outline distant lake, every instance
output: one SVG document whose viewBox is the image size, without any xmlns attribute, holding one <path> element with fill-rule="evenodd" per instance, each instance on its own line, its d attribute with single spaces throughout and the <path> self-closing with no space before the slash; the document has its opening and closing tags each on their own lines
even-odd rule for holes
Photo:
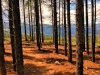
<svg viewBox="0 0 100 75">
<path fill-rule="evenodd" d="M 42 26 L 44 27 L 44 35 L 52 36 L 53 34 L 51 33 L 53 33 L 52 29 L 52 25 L 48 25 L 46 24 Z M 74 35 L 76 34 L 76 28 L 75 24 L 72 24 L 71 27 L 71 34 Z M 9 31 L 9 26 L 6 24 L 4 25 L 5 33 L 8 33 Z M 96 33 L 97 35 L 100 31 L 100 24 L 97 24 L 96 27 Z M 24 33 L 24 25 L 21 25 L 21 29 L 23 35 Z M 29 33 L 29 25 L 26 25 L 27 33 L 28 35 Z M 62 28 L 64 30 L 61 24 L 60 29 L 60 33 L 62 34 Z M 89 26 L 89 34 L 91 34 L 91 26 Z M 34 29 L 35 31 L 35 26 L 34 25 Z M 40 27 L 40 29 L 41 29 L 41 28 Z M 67 29 L 67 28 L 66 27 L 66 29 Z M 36 33 L 37 32 L 35 32 L 35 33 Z M 62 36 L 63 35 L 61 35 L 61 36 Z"/>
</svg>

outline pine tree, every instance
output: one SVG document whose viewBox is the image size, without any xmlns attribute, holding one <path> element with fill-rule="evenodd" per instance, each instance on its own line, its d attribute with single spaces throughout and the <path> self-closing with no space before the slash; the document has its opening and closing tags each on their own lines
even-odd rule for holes
<svg viewBox="0 0 100 75">
<path fill-rule="evenodd" d="M 84 38 L 82 37 L 84 36 L 83 31 L 84 27 L 83 29 L 84 25 L 83 27 L 84 23 L 84 17 L 83 4 L 83 0 L 76 0 L 76 75 L 83 75 L 83 43 L 82 43 Z"/>
<path fill-rule="evenodd" d="M 4 35 L 3 28 L 3 24 L 2 11 L 2 5 L 1 7 L 2 3 L 1 5 L 1 0 L 0 1 L 0 75 L 6 75 L 6 70 L 4 57 Z"/>
</svg>

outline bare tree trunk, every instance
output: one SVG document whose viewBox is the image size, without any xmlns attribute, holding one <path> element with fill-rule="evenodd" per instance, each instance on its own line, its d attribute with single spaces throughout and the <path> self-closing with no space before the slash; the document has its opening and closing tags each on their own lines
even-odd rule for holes
<svg viewBox="0 0 100 75">
<path fill-rule="evenodd" d="M 31 9 L 30 5 L 30 1 L 32 0 L 29 0 L 28 3 L 28 13 L 29 25 L 29 29 L 30 39 L 31 41 L 31 24 L 30 21 L 31 23 L 30 16 L 30 7 Z"/>
<path fill-rule="evenodd" d="M 16 60 L 15 55 L 15 46 L 14 41 L 15 43 L 14 36 L 15 38 L 14 34 L 15 36 L 14 29 L 14 24 L 13 20 L 14 22 L 13 13 L 13 9 L 12 0 L 9 0 L 9 22 L 10 34 L 11 42 L 12 54 L 13 61 L 14 71 L 16 71 L 16 62 L 15 58 Z"/>
<path fill-rule="evenodd" d="M 84 38 L 82 37 L 84 36 L 83 31 L 84 27 L 83 29 L 84 23 L 84 13 L 83 4 L 83 0 L 76 0 L 76 51 L 77 49 L 76 54 L 76 75 L 83 75 L 83 43 L 82 43 Z"/>
<path fill-rule="evenodd" d="M 25 6 L 24 6 L 25 4 L 25 0 L 23 0 L 23 10 L 24 20 L 24 24 L 25 36 L 25 41 L 27 41 L 27 37 L 26 26 L 26 20 L 25 15 L 26 17 L 25 12 Z"/>
<path fill-rule="evenodd" d="M 4 57 L 4 36 L 3 25 L 2 12 L 2 5 L 1 7 L 2 3 L 1 5 L 1 0 L 0 1 L 0 75 L 6 75 L 6 70 Z"/>
<path fill-rule="evenodd" d="M 64 13 L 63 9 L 64 3 L 64 1 L 62 0 L 62 44 L 64 44 L 64 14 L 63 16 Z"/>
<path fill-rule="evenodd" d="M 88 36 L 89 38 L 88 31 L 88 1 L 86 0 L 86 42 L 87 54 L 89 54 L 89 43 Z"/>
<path fill-rule="evenodd" d="M 66 1 L 64 0 L 64 41 L 65 47 L 64 45 L 65 52 L 65 56 L 67 56 L 67 38 L 66 33 L 67 35 L 66 28 Z"/>
<path fill-rule="evenodd" d="M 56 6 L 57 8 L 56 1 L 57 0 L 54 0 L 54 23 L 55 35 L 55 43 L 56 53 L 58 53 L 58 36 L 57 23 L 57 11 Z"/>
<path fill-rule="evenodd" d="M 32 16 L 33 18 L 32 13 L 33 15 L 32 10 L 33 7 L 32 6 L 32 1 L 30 0 L 30 13 L 31 25 L 31 41 L 35 40 L 33 38 L 33 21 L 31 20 L 33 20 Z"/>
<path fill-rule="evenodd" d="M 61 39 L 60 36 L 61 38 L 60 34 L 61 30 L 60 25 L 60 0 L 59 1 L 59 44 L 61 44 Z"/>
<path fill-rule="evenodd" d="M 19 0 L 13 0 L 13 10 L 14 8 L 13 12 L 14 16 L 13 15 L 14 19 L 15 31 L 15 51 L 16 55 L 15 53 L 16 59 L 16 68 L 18 75 L 24 75 L 24 71 L 23 58 L 22 46 L 22 42 L 21 31 L 20 16 L 19 5 Z"/>
<path fill-rule="evenodd" d="M 95 26 L 94 15 L 94 2 L 95 1 L 91 0 L 91 5 L 92 9 L 91 7 L 92 15 L 92 21 L 91 19 L 92 25 L 92 61 L 95 62 L 95 38 L 94 35 L 95 37 L 95 33 L 94 30 L 95 32 L 94 24 Z"/>
<path fill-rule="evenodd" d="M 35 8 L 36 20 L 36 30 L 37 42 L 38 49 L 40 52 L 40 31 L 39 18 L 39 9 L 38 4 L 38 0 L 35 0 Z"/>
<path fill-rule="evenodd" d="M 42 36 L 41 34 L 42 38 L 41 36 L 42 40 L 41 38 L 42 42 L 44 42 L 44 37 L 43 26 L 42 15 L 42 10 L 41 6 L 42 0 L 39 0 L 40 4 L 40 14 L 41 22 L 41 26 Z"/>
<path fill-rule="evenodd" d="M 55 42 L 55 38 L 54 27 L 54 14 L 53 5 L 53 3 L 54 5 L 53 0 L 51 0 L 52 12 L 52 25 L 53 37 L 53 44 Z"/>
<path fill-rule="evenodd" d="M 72 51 L 71 38 L 71 29 L 70 16 L 70 0 L 67 0 L 67 17 L 68 29 L 68 61 L 72 63 Z"/>
</svg>

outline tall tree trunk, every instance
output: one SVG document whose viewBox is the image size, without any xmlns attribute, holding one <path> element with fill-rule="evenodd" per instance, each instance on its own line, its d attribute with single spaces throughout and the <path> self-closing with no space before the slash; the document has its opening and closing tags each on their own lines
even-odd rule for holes
<svg viewBox="0 0 100 75">
<path fill-rule="evenodd" d="M 95 48 L 96 40 L 95 42 L 96 38 L 96 0 L 95 1 L 95 8 L 94 13 L 95 11 L 94 20 L 94 51 L 95 53 Z"/>
<path fill-rule="evenodd" d="M 89 38 L 88 31 L 88 0 L 86 0 L 86 42 L 87 54 L 89 54 L 89 43 L 88 36 Z"/>
<path fill-rule="evenodd" d="M 61 33 L 60 22 L 60 0 L 59 1 L 59 44 L 61 44 L 61 39 L 60 36 L 61 38 L 60 31 Z"/>
<path fill-rule="evenodd" d="M 83 40 L 83 34 L 84 36 L 83 31 L 84 27 L 83 29 L 84 23 L 84 13 L 83 4 L 83 0 L 76 0 L 76 51 L 77 49 L 76 54 L 76 75 L 83 75 L 83 42 L 82 44 Z"/>
<path fill-rule="evenodd" d="M 62 44 L 64 44 L 64 14 L 63 16 L 64 13 L 63 9 L 64 3 L 64 1 L 62 0 Z"/>
<path fill-rule="evenodd" d="M 66 28 L 66 1 L 64 0 L 64 43 L 65 47 L 64 45 L 65 52 L 65 56 L 67 56 L 67 38 L 66 33 L 67 35 Z"/>
<path fill-rule="evenodd" d="M 71 30 L 70 17 L 70 0 L 67 0 L 67 18 L 68 30 L 68 61 L 72 63 L 72 51 L 71 38 Z"/>
<path fill-rule="evenodd" d="M 30 39 L 31 41 L 31 24 L 30 21 L 31 23 L 30 16 L 30 7 L 31 9 L 30 4 L 30 0 L 28 2 L 28 13 L 29 25 L 29 29 Z"/>
<path fill-rule="evenodd" d="M 40 52 L 40 31 L 39 18 L 39 9 L 38 4 L 38 0 L 35 0 L 35 8 L 36 20 L 36 31 L 37 43 L 38 49 Z"/>
<path fill-rule="evenodd" d="M 53 5 L 53 3 L 54 5 L 53 0 L 51 0 L 51 4 L 52 10 L 52 25 L 53 37 L 53 44 L 55 42 L 55 38 L 54 27 L 54 14 Z"/>
<path fill-rule="evenodd" d="M 42 40 L 41 38 L 42 42 L 44 42 L 44 37 L 43 26 L 42 15 L 42 10 L 41 6 L 42 0 L 39 0 L 40 4 L 40 12 L 41 24 L 41 30 L 42 32 L 41 34 L 42 38 L 41 36 Z"/>
<path fill-rule="evenodd" d="M 6 70 L 4 57 L 4 38 L 3 25 L 2 12 L 2 5 L 1 7 L 2 3 L 1 5 L 1 0 L 0 1 L 0 75 L 6 75 Z"/>
<path fill-rule="evenodd" d="M 84 29 L 85 29 L 84 25 L 82 25 L 82 28 L 83 28 L 83 33 L 82 33 L 83 34 L 83 42 L 82 42 L 83 43 L 83 51 L 85 51 L 85 32 L 84 32 Z M 83 7 L 83 12 L 84 12 L 84 7 Z M 84 15 L 84 13 L 83 14 Z M 83 17 L 83 18 L 85 18 Z M 83 20 L 84 20 L 84 19 Z"/>
<path fill-rule="evenodd" d="M 22 47 L 22 43 L 21 30 L 20 17 L 19 4 L 19 0 L 13 0 L 13 10 L 14 8 L 13 13 L 14 11 L 14 17 L 13 15 L 14 19 L 15 31 L 15 51 L 16 55 L 15 53 L 16 59 L 16 68 L 18 75 L 24 75 L 24 71 L 23 60 L 23 56 Z"/>
<path fill-rule="evenodd" d="M 27 41 L 27 37 L 26 26 L 26 20 L 25 15 L 26 17 L 25 12 L 25 5 L 24 7 L 25 3 L 25 0 L 23 0 L 23 9 L 24 21 L 24 28 L 25 32 L 24 30 L 25 34 L 25 41 Z"/>
<path fill-rule="evenodd" d="M 94 34 L 95 36 L 94 30 L 95 32 L 94 28 L 95 30 L 94 26 L 95 22 L 94 21 L 94 0 L 91 0 L 91 5 L 92 9 L 91 7 L 92 15 L 92 21 L 91 19 L 92 25 L 92 61 L 95 62 L 95 41 Z"/>
<path fill-rule="evenodd" d="M 13 61 L 14 71 L 16 71 L 16 62 L 15 58 L 16 60 L 15 55 L 15 46 L 14 41 L 15 43 L 14 37 L 15 33 L 14 32 L 14 24 L 13 20 L 14 22 L 13 13 L 13 9 L 12 0 L 9 0 L 9 21 L 10 33 L 11 42 L 12 54 Z"/>
<path fill-rule="evenodd" d="M 54 0 L 54 23 L 55 35 L 55 43 L 56 53 L 58 53 L 58 36 L 57 23 L 57 11 L 56 6 L 57 8 L 56 1 L 57 0 Z"/>
<path fill-rule="evenodd" d="M 32 5 L 32 1 L 30 0 L 30 13 L 31 25 L 31 41 L 34 41 L 33 32 L 33 28 L 34 30 L 33 26 L 33 22 L 32 19 L 33 21 L 33 17 L 32 13 L 33 15 L 32 10 L 33 10 L 32 7 L 33 9 Z"/>
</svg>

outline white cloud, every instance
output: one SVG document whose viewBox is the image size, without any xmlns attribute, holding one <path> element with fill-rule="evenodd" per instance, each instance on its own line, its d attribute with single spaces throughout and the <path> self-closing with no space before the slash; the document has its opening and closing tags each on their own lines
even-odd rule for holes
<svg viewBox="0 0 100 75">
<path fill-rule="evenodd" d="M 45 3 L 42 3 L 42 14 L 43 14 L 43 22 L 44 24 L 51 24 L 51 18 L 52 16 L 51 17 L 52 9 L 48 5 L 50 5 L 50 1 L 47 0 L 45 0 Z M 97 5 L 97 22 L 96 23 L 100 23 L 100 2 L 97 2 L 96 6 Z M 75 8 L 74 10 L 72 10 L 70 12 L 71 13 L 71 23 L 75 23 L 76 21 L 75 21 L 75 18 L 76 17 L 75 14 L 76 14 Z M 88 7 L 89 23 L 91 23 L 91 1 L 88 2 L 88 6 L 89 8 Z M 21 14 L 20 15 L 21 15 L 21 20 L 23 22 L 23 10 L 22 9 L 23 7 L 22 7 L 22 3 L 20 2 L 20 12 Z M 3 10 L 5 10 L 8 6 L 7 6 L 7 1 L 6 0 L 3 0 L 2 5 L 3 5 Z M 61 9 L 60 13 L 61 12 L 60 16 L 61 15 L 60 19 L 61 18 L 62 21 L 62 7 L 60 8 Z M 26 9 L 26 15 L 27 15 L 27 9 Z M 57 10 L 59 14 L 59 10 Z M 28 20 L 27 20 L 27 23 L 28 23 Z M 73 1 L 73 0 L 70 0 Z M 84 8 L 85 8 L 85 5 Z M 5 17 L 4 17 L 5 20 Z M 34 13 L 34 11 L 33 12 Z M 74 0 L 75 1 L 75 0 Z M 85 10 L 85 9 L 84 9 Z M 85 11 L 84 11 L 85 12 Z M 84 15 L 85 16 L 85 15 Z M 59 17 L 59 16 L 58 17 Z M 62 22 L 61 23 L 62 23 Z"/>
</svg>

